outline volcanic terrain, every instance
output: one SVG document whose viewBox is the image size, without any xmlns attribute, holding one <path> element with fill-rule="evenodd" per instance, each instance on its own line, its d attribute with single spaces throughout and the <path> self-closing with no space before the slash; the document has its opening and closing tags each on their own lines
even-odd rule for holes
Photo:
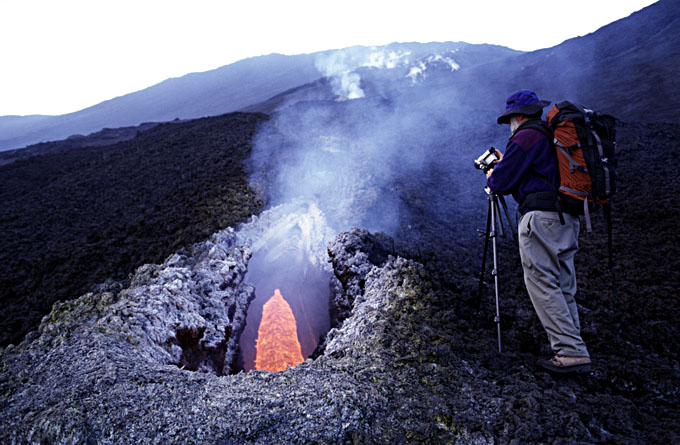
<svg viewBox="0 0 680 445">
<path fill-rule="evenodd" d="M 310 83 L 305 74 L 297 87 L 277 94 L 246 112 L 113 129 L 0 154 L 0 442 L 5 443 L 552 443 L 680 443 L 680 327 L 677 322 L 680 263 L 678 256 L 680 129 L 674 104 L 680 94 L 671 74 L 677 65 L 677 1 L 665 0 L 593 34 L 546 50 L 523 54 L 500 48 L 474 47 L 470 53 L 442 44 L 442 54 L 419 54 L 415 61 L 397 44 L 391 70 L 359 63 L 343 74 L 356 98 L 336 89 L 348 86 L 332 74 Z M 538 369 L 535 361 L 550 354 L 545 334 L 526 293 L 516 242 L 509 235 L 498 242 L 502 354 L 498 350 L 493 282 L 489 273 L 478 291 L 487 208 L 484 175 L 471 162 L 490 145 L 503 147 L 508 128 L 494 123 L 505 98 L 514 88 L 535 86 L 551 101 L 593 99 L 598 109 L 617 116 L 618 191 L 612 202 L 616 293 L 607 263 L 606 232 L 601 212 L 594 216 L 594 233 L 582 232 L 576 261 L 582 333 L 593 359 L 593 372 L 578 376 L 554 376 Z M 594 55 L 568 71 L 550 60 L 568 60 L 578 50 L 606 56 L 607 65 Z M 279 372 L 265 371 L 259 346 L 271 362 L 301 363 Z M 356 58 L 389 54 L 356 47 L 348 52 Z M 663 84 L 647 75 L 657 71 Z"/>
<path fill-rule="evenodd" d="M 545 443 L 552 442 L 673 443 L 680 439 L 678 396 L 678 328 L 674 315 L 677 311 L 678 261 L 673 252 L 679 238 L 672 222 L 678 219 L 678 155 L 667 147 L 679 147 L 680 127 L 673 124 L 619 124 L 620 191 L 613 203 L 617 296 L 611 294 L 602 221 L 596 218 L 596 233 L 583 235 L 577 260 L 583 333 L 594 359 L 594 373 L 579 377 L 553 377 L 536 369 L 535 360 L 548 353 L 543 333 L 524 290 L 516 247 L 509 237 L 499 243 L 503 353 L 497 353 L 492 289 L 476 295 L 482 243 L 475 233 L 485 219 L 486 205 L 481 192 L 475 217 L 449 225 L 424 217 L 410 221 L 428 235 L 413 246 L 405 235 L 394 240 L 359 230 L 341 234 L 329 248 L 333 269 L 343 289 L 335 295 L 336 319 L 319 357 L 281 373 L 261 371 L 222 377 L 192 371 L 191 345 L 201 340 L 188 330 L 171 335 L 180 349 L 175 360 L 155 350 L 173 350 L 154 329 L 165 329 L 163 316 L 151 324 L 140 289 L 153 289 L 155 281 L 171 293 L 181 267 L 196 271 L 207 248 L 199 244 L 157 269 L 141 268 L 131 280 L 110 281 L 78 300 L 56 304 L 37 332 L 33 331 L 22 344 L 2 350 L 2 441 L 114 441 L 118 438 L 157 442 L 183 441 L 189 436 L 203 442 L 318 441 L 432 441 Z M 182 245 L 181 239 L 157 235 L 139 216 L 128 234 L 114 217 L 91 217 L 87 235 L 61 215 L 85 208 L 76 193 L 68 193 L 42 217 L 56 225 L 48 230 L 40 218 L 25 218 L 20 225 L 27 234 L 44 227 L 40 245 L 48 252 L 69 252 L 70 265 L 42 271 L 67 300 L 63 283 L 73 282 L 73 297 L 87 284 L 72 277 L 100 272 L 102 277 L 115 277 L 116 261 L 77 261 L 79 249 L 87 249 L 89 233 L 122 233 L 136 243 L 106 242 L 116 258 L 137 257 L 139 262 L 152 262 Z M 103 162 L 96 171 L 117 176 L 114 167 L 172 174 L 176 184 L 211 184 L 213 169 L 194 169 L 183 183 L 180 172 L 164 171 L 158 156 L 141 156 L 133 148 L 152 133 L 146 132 L 131 141 L 91 151 L 87 159 L 82 148 L 66 151 L 58 164 L 49 155 L 2 166 L 5 179 L 17 172 L 33 172 L 33 178 L 46 178 L 57 167 L 66 190 L 78 191 L 82 162 Z M 168 156 L 196 146 L 181 137 L 209 138 L 208 126 L 241 142 L 244 151 L 230 151 L 230 172 L 237 171 L 248 150 L 248 137 L 263 116 L 238 114 L 158 127 L 154 146 L 166 148 Z M 263 205 L 242 178 L 240 193 L 225 199 L 221 182 L 201 188 L 203 195 L 223 197 L 201 207 L 214 218 L 174 218 L 160 207 L 144 214 L 148 221 L 175 223 L 200 237 L 226 221 L 238 221 Z M 40 292 L 21 287 L 22 299 L 3 300 L 6 319 L 20 319 L 21 308 L 45 308 L 53 301 L 49 284 Z M 120 197 L 159 184 L 158 176 L 130 174 Z M 90 189 L 90 202 L 119 209 L 111 189 Z M 34 316 L 5 334 L 8 339 L 36 326 Z M 415 179 L 404 202 L 428 187 L 427 178 Z M 24 256 L 22 261 L 3 263 L 42 267 L 38 255 Z M 176 299 L 181 320 L 198 310 Z M 216 142 L 205 158 L 225 153 Z M 56 196 L 36 186 L 31 196 Z M 220 262 L 245 261 L 234 252 Z M 4 237 L 3 253 L 17 249 Z M 98 161 L 97 152 L 118 162 Z M 26 200 L 15 199 L 17 215 Z M 244 276 L 232 275 L 228 282 L 239 283 Z M 234 243 L 215 239 L 216 246 Z"/>
</svg>

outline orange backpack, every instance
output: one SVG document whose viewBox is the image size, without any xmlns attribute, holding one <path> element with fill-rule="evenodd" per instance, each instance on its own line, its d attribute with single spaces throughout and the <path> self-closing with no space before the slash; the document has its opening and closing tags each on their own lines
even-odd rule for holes
<svg viewBox="0 0 680 445">
<path fill-rule="evenodd" d="M 570 102 L 564 101 L 553 106 L 545 117 L 554 134 L 554 143 L 558 160 L 560 177 L 559 200 L 564 210 L 585 216 L 587 231 L 593 231 L 589 213 L 602 205 L 607 226 L 608 236 L 608 264 L 612 279 L 612 294 L 616 297 L 616 285 L 613 258 L 611 211 L 611 199 L 616 192 L 616 172 L 617 162 L 615 150 L 615 129 L 616 119 L 612 116 L 598 113 Z"/>
<path fill-rule="evenodd" d="M 602 205 L 608 217 L 609 211 L 609 202 L 615 193 L 616 189 L 615 118 L 609 115 L 601 114 L 566 101 L 554 105 L 545 117 L 554 134 L 554 142 L 557 153 L 560 177 L 560 199 L 563 210 L 586 216 L 587 231 L 591 231 L 590 212 Z"/>
</svg>

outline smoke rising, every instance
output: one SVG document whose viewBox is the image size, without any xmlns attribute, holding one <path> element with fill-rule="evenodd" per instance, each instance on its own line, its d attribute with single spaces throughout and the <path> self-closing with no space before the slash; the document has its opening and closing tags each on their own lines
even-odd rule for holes
<svg viewBox="0 0 680 445">
<path fill-rule="evenodd" d="M 379 49 L 360 47 L 355 47 L 337 51 L 320 54 L 315 64 L 320 73 L 325 77 L 331 80 L 333 91 L 338 96 L 349 99 L 355 99 L 365 97 L 365 93 L 361 87 L 361 76 L 356 71 L 360 68 L 393 69 L 400 65 L 408 64 L 408 56 L 412 53 L 408 51 Z"/>
<path fill-rule="evenodd" d="M 373 51 L 366 48 L 351 48 L 321 56 L 316 65 L 322 74 L 330 77 L 330 83 L 336 94 L 354 100 L 298 102 L 281 107 L 257 134 L 251 161 L 251 176 L 257 187 L 264 190 L 272 207 L 297 199 L 316 203 L 324 213 L 329 224 L 336 232 L 357 226 L 394 235 L 402 228 L 411 225 L 414 210 L 421 219 L 424 212 L 441 214 L 441 210 L 470 200 L 470 188 L 476 182 L 480 191 L 485 180 L 471 166 L 477 151 L 484 151 L 485 135 L 498 133 L 499 128 L 488 131 L 494 120 L 487 110 L 481 113 L 458 101 L 465 92 L 458 89 L 455 73 L 461 67 L 451 56 L 456 52 L 450 49 L 443 54 L 427 54 L 421 57 L 405 49 Z"/>
<path fill-rule="evenodd" d="M 477 223 L 471 216 L 477 210 L 486 211 L 483 189 L 485 178 L 473 166 L 473 161 L 491 140 L 503 138 L 492 113 L 462 100 L 471 93 L 465 84 L 457 84 L 458 63 L 451 57 L 455 49 L 444 48 L 444 52 L 419 54 L 406 48 L 373 52 L 363 47 L 322 54 L 316 65 L 327 81 L 315 83 L 316 88 L 333 89 L 332 94 L 310 95 L 327 100 L 301 100 L 294 95 L 289 103 L 284 102 L 258 130 L 249 163 L 252 186 L 266 197 L 269 209 L 239 231 L 244 243 L 251 245 L 253 254 L 246 279 L 256 286 L 256 299 L 251 303 L 246 327 L 241 338 L 242 364 L 245 370 L 253 367 L 255 338 L 262 315 L 262 305 L 278 287 L 294 311 L 304 357 L 308 357 L 317 344 L 319 336 L 329 329 L 328 307 L 330 272 L 327 265 L 326 246 L 337 233 L 355 226 L 390 235 L 398 240 L 418 247 L 442 249 L 462 233 L 475 238 Z"/>
</svg>

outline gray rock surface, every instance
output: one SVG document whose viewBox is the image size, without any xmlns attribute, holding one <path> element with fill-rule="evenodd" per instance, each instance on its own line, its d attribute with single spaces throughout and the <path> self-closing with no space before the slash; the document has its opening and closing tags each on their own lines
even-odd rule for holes
<svg viewBox="0 0 680 445">
<path fill-rule="evenodd" d="M 57 304 L 38 330 L 19 345 L 0 350 L 0 443 L 412 443 L 677 443 L 677 365 L 649 356 L 635 366 L 654 368 L 668 376 L 662 380 L 645 380 L 631 372 L 613 371 L 614 357 L 596 363 L 597 369 L 587 377 L 554 377 L 535 369 L 536 354 L 522 350 L 523 342 L 534 343 L 525 302 L 510 300 L 502 307 L 508 324 L 503 332 L 508 349 L 497 353 L 495 325 L 486 310 L 476 311 L 468 304 L 477 280 L 447 281 L 446 276 L 456 277 L 457 271 L 440 271 L 394 254 L 389 238 L 357 229 L 338 235 L 327 249 L 343 294 L 335 297 L 349 308 L 327 335 L 323 353 L 281 373 L 258 371 L 221 376 L 215 360 L 224 351 L 226 363 L 239 328 L 239 318 L 252 290 L 242 281 L 249 249 L 233 245 L 234 232 L 224 231 L 190 252 L 171 256 L 163 265 L 141 267 L 128 288 L 114 284 L 70 302 Z M 638 383 L 651 389 L 639 397 Z M 233 315 L 227 308 L 236 301 Z M 178 327 L 189 334 L 178 336 Z"/>
<path fill-rule="evenodd" d="M 353 288 L 353 310 L 340 329 L 332 330 L 324 355 L 277 374 L 264 371 L 219 376 L 222 353 L 227 364 L 252 289 L 242 283 L 249 249 L 230 245 L 234 234 L 226 231 L 195 247 L 193 252 L 173 255 L 162 264 L 141 266 L 127 289 L 112 287 L 55 306 L 36 332 L 18 346 L 9 346 L 0 353 L 0 405 L 2 413 L 1 443 L 136 443 L 187 443 L 318 442 L 369 441 L 381 438 L 399 441 L 417 437 L 459 437 L 444 406 L 422 396 L 432 379 L 441 379 L 445 371 L 422 357 L 419 351 L 429 330 L 414 324 L 411 316 L 421 309 L 428 290 L 423 284 L 423 267 L 401 258 L 385 257 L 382 267 L 371 264 L 359 251 L 350 266 L 364 276 L 366 292 Z M 330 249 L 341 252 L 343 243 L 355 242 L 367 233 L 341 238 Z"/>
</svg>

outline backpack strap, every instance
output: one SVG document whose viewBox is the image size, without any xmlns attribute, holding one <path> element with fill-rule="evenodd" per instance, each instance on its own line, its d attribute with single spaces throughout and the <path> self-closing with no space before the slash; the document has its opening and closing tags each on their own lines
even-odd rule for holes
<svg viewBox="0 0 680 445">
<path fill-rule="evenodd" d="M 543 121 L 539 119 L 529 119 L 523 123 L 517 128 L 516 132 L 525 129 L 533 129 L 543 134 L 548 140 L 552 141 L 554 138 L 554 134 L 552 129 Z"/>
<path fill-rule="evenodd" d="M 560 202 L 559 192 L 554 185 L 549 181 L 545 175 L 536 172 L 532 169 L 529 173 L 540 179 L 552 189 L 552 191 L 531 193 L 525 197 L 520 205 L 529 207 L 538 210 L 548 210 L 557 212 L 562 225 L 566 224 L 563 214 L 562 208 Z M 553 130 L 545 123 L 538 119 L 531 119 L 521 124 L 517 131 L 524 129 L 533 129 L 541 133 L 550 141 L 550 145 L 554 147 L 555 142 Z M 559 167 L 556 166 L 558 174 L 559 176 Z"/>
<path fill-rule="evenodd" d="M 577 170 L 583 172 L 588 172 L 587 168 L 577 163 L 569 153 L 570 150 L 581 147 L 580 142 L 574 145 L 566 146 L 560 142 L 553 134 L 554 128 L 543 125 L 541 121 L 531 120 L 524 123 L 519 129 L 526 128 L 534 129 L 544 134 L 548 139 L 552 141 L 552 145 L 564 155 L 569 163 L 570 170 L 573 172 Z M 592 232 L 592 225 L 588 200 L 591 195 L 562 186 L 557 190 L 553 184 L 549 182 L 546 176 L 533 171 L 530 173 L 540 179 L 550 187 L 556 195 L 554 209 L 559 213 L 560 221 L 563 225 L 565 224 L 563 213 L 560 203 L 560 191 L 567 192 L 574 195 L 583 197 L 583 210 L 585 218 L 587 232 Z M 572 104 L 574 108 L 562 111 L 557 115 L 563 118 L 572 118 L 578 116 L 582 118 L 585 112 L 582 108 Z M 541 202 L 545 202 L 545 196 L 529 198 L 532 194 L 525 198 L 522 204 L 530 206 L 535 199 L 540 199 L 535 205 L 541 205 Z M 559 120 L 556 118 L 552 122 L 555 126 Z M 595 138 L 599 139 L 595 133 Z M 536 207 L 532 208 L 541 209 Z"/>
<path fill-rule="evenodd" d="M 592 225 L 589 212 L 588 198 L 592 195 L 573 189 L 569 188 L 565 186 L 560 186 L 560 191 L 567 192 L 567 193 L 583 197 L 584 209 L 584 213 L 586 225 L 587 232 L 592 232 Z"/>
<path fill-rule="evenodd" d="M 567 147 L 562 144 L 555 138 L 554 144 L 557 148 L 565 157 L 569 163 L 570 170 L 572 173 L 577 170 L 585 173 L 588 171 L 587 168 L 577 163 L 571 156 L 567 151 L 573 147 L 580 147 L 580 143 L 576 145 L 574 145 Z"/>
<path fill-rule="evenodd" d="M 612 191 L 610 188 L 611 180 L 610 175 L 611 175 L 607 160 L 605 156 L 602 142 L 600 137 L 597 133 L 591 123 L 590 127 L 590 132 L 595 140 L 598 151 L 599 156 L 602 161 L 602 166 L 605 176 L 605 184 L 606 188 L 605 192 L 606 196 L 610 196 Z"/>
<path fill-rule="evenodd" d="M 608 234 L 608 265 L 609 269 L 612 279 L 612 295 L 615 299 L 617 297 L 615 273 L 613 259 L 613 250 L 612 229 L 611 204 L 608 202 L 603 204 L 603 210 L 607 226 Z"/>
</svg>

